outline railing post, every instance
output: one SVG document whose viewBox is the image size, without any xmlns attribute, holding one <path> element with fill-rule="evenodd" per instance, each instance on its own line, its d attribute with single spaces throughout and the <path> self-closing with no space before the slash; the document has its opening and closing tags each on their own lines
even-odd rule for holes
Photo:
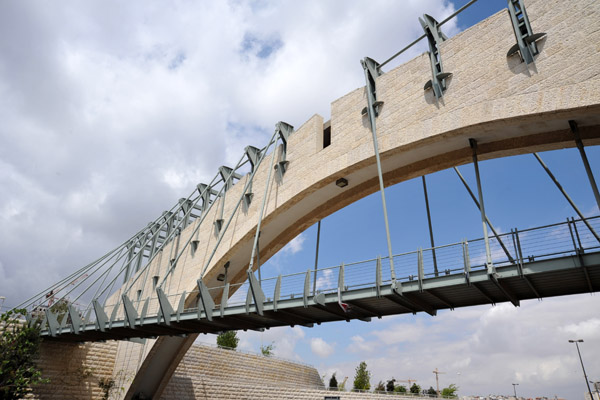
<svg viewBox="0 0 600 400">
<path fill-rule="evenodd" d="M 579 248 L 579 251 L 582 255 L 585 251 L 581 242 L 580 238 L 576 224 L 576 222 L 573 217 L 571 217 L 574 230 L 575 234 Z"/>
<path fill-rule="evenodd" d="M 465 278 L 468 285 L 470 285 L 470 273 L 471 269 L 470 266 L 470 262 L 468 246 L 468 242 L 465 238 L 462 243 L 463 254 L 464 270 Z"/>
<path fill-rule="evenodd" d="M 422 248 L 418 248 L 418 277 L 419 289 L 421 293 L 423 290 L 424 268 L 423 257 L 423 253 Z"/>
<path fill-rule="evenodd" d="M 320 236 L 321 224 L 321 220 L 319 220 L 318 222 L 317 231 L 316 247 L 315 262 L 314 269 L 313 290 L 313 296 L 315 296 L 316 292 L 317 271 L 318 265 L 319 250 Z"/>
<path fill-rule="evenodd" d="M 377 257 L 376 266 L 376 295 L 378 299 L 380 296 L 380 287 L 382 282 L 381 273 L 381 257 L 379 256 Z"/>
<path fill-rule="evenodd" d="M 571 221 L 568 217 L 567 219 L 567 223 L 572 241 L 573 246 L 574 248 L 575 254 L 579 254 L 579 250 L 576 243 L 575 238 L 571 224 Z"/>
<path fill-rule="evenodd" d="M 517 262 L 516 262 L 519 272 L 519 274 L 522 278 L 523 274 L 522 261 L 520 256 L 519 255 L 519 251 L 517 246 L 518 238 L 518 233 L 517 228 L 513 229 L 515 230 L 511 229 L 511 233 L 515 254 L 517 258 Z"/>
</svg>

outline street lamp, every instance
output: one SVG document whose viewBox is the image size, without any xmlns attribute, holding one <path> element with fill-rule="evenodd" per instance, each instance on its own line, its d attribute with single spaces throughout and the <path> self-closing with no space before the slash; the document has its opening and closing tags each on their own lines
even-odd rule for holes
<svg viewBox="0 0 600 400">
<path fill-rule="evenodd" d="M 515 399 L 517 399 L 516 388 L 516 386 L 520 385 L 517 383 L 512 383 L 513 386 Z"/>
<path fill-rule="evenodd" d="M 577 349 L 581 364 L 584 375 L 585 380 L 591 400 L 593 400 L 592 392 L 591 391 L 588 380 L 585 370 L 581 355 L 578 344 L 580 341 L 582 344 L 583 340 L 582 339 L 579 339 L 575 340 L 568 340 L 569 343 L 575 343 Z"/>
</svg>

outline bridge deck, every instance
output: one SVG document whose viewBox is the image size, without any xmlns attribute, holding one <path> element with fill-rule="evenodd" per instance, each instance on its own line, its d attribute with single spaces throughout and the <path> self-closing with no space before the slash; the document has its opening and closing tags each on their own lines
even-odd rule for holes
<svg viewBox="0 0 600 400">
<path fill-rule="evenodd" d="M 73 342 L 152 337 L 163 335 L 184 335 L 190 333 L 215 333 L 227 330 L 267 329 L 271 327 L 296 325 L 311 326 L 325 322 L 357 319 L 368 320 L 373 317 L 420 312 L 426 312 L 434 316 L 438 310 L 511 301 L 517 306 L 520 300 L 592 292 L 600 289 L 600 251 L 590 253 L 565 256 L 537 261 L 530 261 L 522 263 L 522 275 L 518 263 L 497 267 L 495 276 L 490 276 L 484 267 L 471 272 L 468 276 L 463 273 L 454 273 L 403 283 L 401 292 L 392 288 L 390 283 L 379 285 L 379 296 L 376 284 L 342 292 L 342 299 L 346 310 L 339 304 L 337 292 L 324 293 L 321 298 L 308 297 L 306 307 L 303 297 L 279 300 L 275 309 L 272 299 L 264 303 L 263 315 L 259 315 L 254 304 L 250 305 L 247 313 L 246 305 L 235 305 L 225 308 L 222 316 L 218 308 L 213 311 L 212 321 L 208 320 L 203 310 L 198 317 L 198 309 L 185 310 L 177 316 L 174 312 L 169 325 L 155 316 L 144 318 L 143 324 L 137 318 L 135 328 L 130 328 L 125 321 L 114 321 L 111 328 L 101 332 L 94 323 L 86 326 L 76 335 L 70 326 L 64 326 L 52 337 L 47 330 L 42 333 L 46 339 Z"/>
</svg>

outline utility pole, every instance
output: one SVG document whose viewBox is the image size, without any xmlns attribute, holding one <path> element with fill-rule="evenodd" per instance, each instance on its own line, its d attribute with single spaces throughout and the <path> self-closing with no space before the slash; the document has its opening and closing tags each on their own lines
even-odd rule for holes
<svg viewBox="0 0 600 400">
<path fill-rule="evenodd" d="M 436 376 L 436 389 L 438 399 L 440 397 L 439 384 L 439 374 L 445 374 L 445 372 L 441 372 L 436 368 L 433 372 Z"/>
<path fill-rule="evenodd" d="M 517 399 L 516 388 L 517 385 L 520 385 L 517 383 L 512 383 L 513 386 L 515 399 Z"/>
</svg>

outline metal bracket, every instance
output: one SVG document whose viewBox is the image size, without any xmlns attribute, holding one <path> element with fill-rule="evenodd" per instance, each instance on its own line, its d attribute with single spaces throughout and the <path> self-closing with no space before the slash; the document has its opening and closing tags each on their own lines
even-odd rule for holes
<svg viewBox="0 0 600 400">
<path fill-rule="evenodd" d="M 544 33 L 538 33 L 534 34 L 531 27 L 526 11 L 523 0 L 508 0 L 508 9 L 517 43 L 511 47 L 507 54 L 507 58 L 518 52 L 520 53 L 521 60 L 528 64 L 533 63 L 535 55 L 539 54 L 539 51 L 535 43 L 547 35 Z"/>
<path fill-rule="evenodd" d="M 170 325 L 171 319 L 172 319 L 173 309 L 167 297 L 163 291 L 159 286 L 156 290 L 157 295 L 160 309 L 163 318 L 166 325 Z"/>
<path fill-rule="evenodd" d="M 122 294 L 123 307 L 124 305 L 125 318 L 128 324 L 131 329 L 135 329 L 135 325 L 137 317 L 137 313 L 131 301 L 126 294 Z"/>
<path fill-rule="evenodd" d="M 368 96 L 372 96 L 373 102 L 373 107 L 372 111 L 375 117 L 377 117 L 383 104 L 383 101 L 378 101 L 377 98 L 376 82 L 376 78 L 382 75 L 377 62 L 371 58 L 367 57 L 360 61 L 367 77 L 367 84 L 366 88 L 368 92 Z M 369 107 L 364 107 L 361 112 L 363 116 L 368 114 L 370 110 Z"/>
<path fill-rule="evenodd" d="M 49 331 L 51 336 L 54 337 L 58 334 L 59 324 L 56 316 L 53 312 L 46 308 L 45 312 L 48 328 Z"/>
<path fill-rule="evenodd" d="M 180 208 L 183 213 L 182 217 L 183 221 L 182 228 L 186 228 L 190 221 L 189 217 L 191 213 L 190 209 L 191 210 L 193 206 L 193 202 L 190 200 L 184 198 L 182 198 L 178 200 L 181 208 Z"/>
<path fill-rule="evenodd" d="M 251 270 L 247 270 L 247 274 L 248 272 L 250 290 L 251 290 L 257 312 L 261 316 L 263 316 L 263 309 L 265 297 L 259 283 Z"/>
<path fill-rule="evenodd" d="M 82 320 L 78 312 L 73 305 L 69 305 L 68 308 L 68 312 L 71 320 L 72 332 L 75 334 L 79 334 L 82 324 Z"/>
<path fill-rule="evenodd" d="M 145 317 L 146 317 L 148 309 L 149 303 L 149 296 L 144 302 L 140 316 L 140 325 L 142 325 L 143 327 Z"/>
<path fill-rule="evenodd" d="M 226 191 L 230 189 L 233 185 L 234 184 L 233 180 L 234 178 L 238 180 L 239 180 L 243 177 L 242 176 L 234 172 L 235 171 L 231 168 L 226 166 L 221 166 L 218 170 L 224 182 L 225 187 L 224 190 Z"/>
<path fill-rule="evenodd" d="M 198 285 L 200 299 L 204 309 L 206 317 L 209 321 L 212 321 L 212 315 L 215 305 L 213 300 L 209 293 L 208 289 L 201 279 L 197 279 L 197 287 Z"/>
<path fill-rule="evenodd" d="M 102 332 L 104 332 L 108 321 L 108 318 L 103 308 L 98 302 L 97 300 L 93 300 L 92 303 L 94 310 L 94 311 L 96 318 L 96 329 L 98 329 Z"/>
<path fill-rule="evenodd" d="M 247 146 L 245 149 L 245 153 L 248 160 L 251 166 L 250 173 L 251 174 L 254 172 L 260 158 L 261 154 L 261 150 L 255 147 L 251 146 Z M 252 201 L 254 195 L 252 189 L 252 180 L 250 180 L 246 191 L 244 195 L 244 206 L 248 209 Z"/>
<path fill-rule="evenodd" d="M 443 93 L 446 89 L 446 78 L 453 74 L 444 71 L 440 52 L 439 51 L 439 46 L 443 41 L 447 40 L 447 36 L 442 32 L 438 22 L 432 16 L 425 14 L 419 19 L 429 43 L 429 52 L 432 75 L 432 79 L 427 82 L 424 86 L 424 90 L 432 89 L 436 98 L 439 99 L 443 97 Z"/>
<path fill-rule="evenodd" d="M 286 160 L 288 139 L 291 133 L 293 133 L 294 127 L 282 121 L 279 121 L 276 125 L 276 129 L 279 136 L 282 142 L 282 146 L 281 157 L 275 168 L 278 172 L 280 179 L 283 178 L 288 166 L 289 162 Z"/>
<path fill-rule="evenodd" d="M 316 294 L 313 298 L 314 303 L 323 306 L 325 306 L 325 294 L 321 292 L 321 293 Z"/>
<path fill-rule="evenodd" d="M 119 303 L 116 303 L 111 313 L 111 316 L 109 322 L 109 329 L 112 329 L 112 326 L 113 324 L 116 320 L 119 307 Z"/>
<path fill-rule="evenodd" d="M 202 204 L 200 208 L 201 212 L 204 213 L 212 202 L 211 196 L 215 196 L 219 193 L 216 191 L 211 187 L 203 183 L 197 184 L 197 188 L 202 200 Z"/>
</svg>

